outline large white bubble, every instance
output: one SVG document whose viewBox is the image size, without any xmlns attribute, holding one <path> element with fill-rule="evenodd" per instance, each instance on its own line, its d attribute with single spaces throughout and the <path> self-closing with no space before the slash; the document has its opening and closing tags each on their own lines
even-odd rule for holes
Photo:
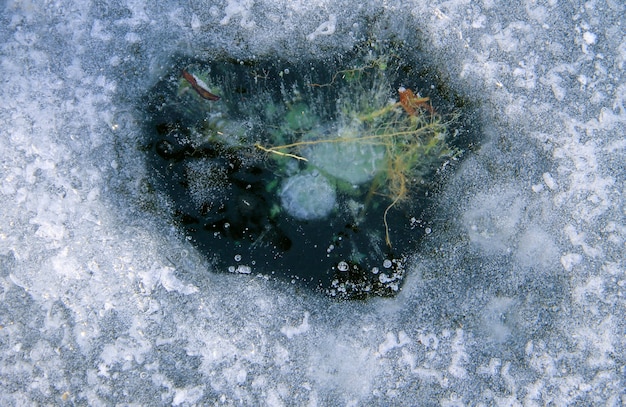
<svg viewBox="0 0 626 407">
<path fill-rule="evenodd" d="M 330 214 L 336 203 L 336 193 L 333 187 L 324 176 L 318 173 L 309 173 L 292 176 L 284 181 L 280 194 L 282 206 L 290 215 L 302 220 L 311 220 L 323 218 Z"/>
</svg>

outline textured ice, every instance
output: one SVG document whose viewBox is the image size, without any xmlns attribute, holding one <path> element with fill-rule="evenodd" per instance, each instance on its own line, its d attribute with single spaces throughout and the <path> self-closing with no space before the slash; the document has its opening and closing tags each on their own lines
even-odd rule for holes
<svg viewBox="0 0 626 407">
<path fill-rule="evenodd" d="M 0 154 L 0 404 L 4 406 L 45 405 L 424 405 L 626 405 L 625 345 L 626 235 L 625 171 L 626 127 L 626 66 L 625 5 L 619 1 L 564 2 L 527 0 L 514 4 L 491 1 L 293 1 L 279 0 L 192 2 L 125 0 L 106 2 L 61 0 L 40 6 L 28 1 L 10 1 L 0 4 Z M 403 39 L 439 70 L 440 78 L 480 107 L 483 141 L 438 195 L 433 229 L 411 260 L 409 277 L 398 298 L 340 304 L 255 275 L 217 274 L 158 214 L 169 201 L 150 189 L 143 164 L 138 103 L 177 52 L 205 58 L 225 54 L 233 57 L 320 58 L 349 49 L 369 31 L 381 38 Z"/>
</svg>

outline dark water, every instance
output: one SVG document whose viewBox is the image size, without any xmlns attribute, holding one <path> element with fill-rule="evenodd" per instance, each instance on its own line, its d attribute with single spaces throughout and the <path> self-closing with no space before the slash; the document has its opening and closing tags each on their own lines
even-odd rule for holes
<svg viewBox="0 0 626 407">
<path fill-rule="evenodd" d="M 384 213 L 391 202 L 389 198 L 372 193 L 370 182 L 355 188 L 337 188 L 337 206 L 325 219 L 302 221 L 281 210 L 279 191 L 283 178 L 306 165 L 293 159 L 275 156 L 257 149 L 254 144 L 273 145 L 278 137 L 282 143 L 290 143 L 278 129 L 285 116 L 295 111 L 294 106 L 305 106 L 302 116 L 302 131 L 331 122 L 336 118 L 337 100 L 351 90 L 345 80 L 346 70 L 369 63 L 355 55 L 350 61 L 299 62 L 215 60 L 211 62 L 179 58 L 172 65 L 171 72 L 160 80 L 147 95 L 146 125 L 148 162 L 155 187 L 166 192 L 175 205 L 165 215 L 180 228 L 191 242 L 224 272 L 264 274 L 287 280 L 341 299 L 361 299 L 371 296 L 393 296 L 401 289 L 409 254 L 414 252 L 429 223 L 424 215 L 429 203 L 428 197 L 441 178 L 438 174 L 439 162 L 411 192 L 409 203 L 394 206 L 387 214 L 391 246 L 385 243 Z M 403 85 L 422 90 L 422 94 L 431 96 L 433 105 L 439 111 L 450 111 L 459 105 L 457 96 L 447 98 L 432 94 L 437 87 L 434 78 L 400 58 L 391 58 L 386 63 L 385 75 L 390 75 L 388 97 L 397 99 L 396 87 Z M 180 79 L 182 68 L 192 72 L 210 72 L 203 78 L 221 98 L 218 102 L 203 99 Z M 454 143 L 467 146 L 469 138 L 458 116 L 448 132 L 457 134 Z M 362 77 L 356 91 L 376 80 Z"/>
</svg>

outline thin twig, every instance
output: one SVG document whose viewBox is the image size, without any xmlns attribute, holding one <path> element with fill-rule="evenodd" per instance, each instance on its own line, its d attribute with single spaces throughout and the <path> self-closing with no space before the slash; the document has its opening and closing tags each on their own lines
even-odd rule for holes
<svg viewBox="0 0 626 407">
<path fill-rule="evenodd" d="M 276 150 L 272 148 L 267 148 L 257 143 L 256 145 L 255 143 L 255 147 L 263 151 L 281 156 L 283 156 L 298 159 L 296 160 L 308 161 L 306 158 L 293 154 L 281 152 Z"/>
<path fill-rule="evenodd" d="M 387 215 L 389 210 L 398 202 L 401 197 L 399 194 L 394 200 L 386 209 L 383 217 L 385 229 L 385 236 L 386 244 L 391 248 L 392 246 L 391 241 L 389 235 L 389 229 L 387 219 Z"/>
</svg>

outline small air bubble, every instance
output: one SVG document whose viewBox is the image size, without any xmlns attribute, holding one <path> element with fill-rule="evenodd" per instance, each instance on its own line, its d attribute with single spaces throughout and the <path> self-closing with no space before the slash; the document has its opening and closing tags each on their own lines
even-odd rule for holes
<svg viewBox="0 0 626 407">
<path fill-rule="evenodd" d="M 234 260 L 237 262 L 241 261 L 242 257 L 240 254 L 238 254 L 234 256 Z"/>
<path fill-rule="evenodd" d="M 385 259 L 383 263 L 383 267 L 387 269 L 391 268 L 392 264 L 392 261 L 388 259 Z"/>
<path fill-rule="evenodd" d="M 338 270 L 342 272 L 345 272 L 349 270 L 349 266 L 347 262 L 343 261 L 340 261 L 337 266 Z"/>
</svg>

